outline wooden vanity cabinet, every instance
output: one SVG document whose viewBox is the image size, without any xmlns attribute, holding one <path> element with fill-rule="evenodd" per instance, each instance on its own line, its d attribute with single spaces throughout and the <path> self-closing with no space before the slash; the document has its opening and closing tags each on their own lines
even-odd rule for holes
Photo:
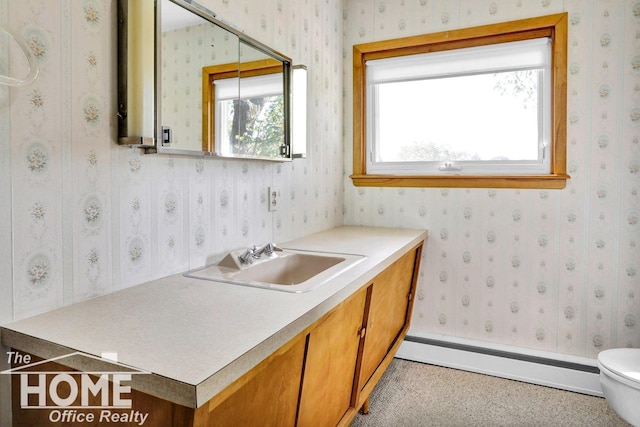
<svg viewBox="0 0 640 427">
<path fill-rule="evenodd" d="M 276 426 L 322 427 L 348 426 L 360 408 L 367 404 L 369 395 L 393 358 L 408 329 L 419 269 L 422 247 L 421 243 L 404 255 L 381 273 L 367 286 L 345 300 L 295 338 L 286 350 L 259 365 L 254 370 L 262 367 L 257 375 L 251 371 L 242 378 L 253 376 L 229 395 L 224 391 L 209 402 L 208 407 L 213 409 L 195 425 Z M 298 400 L 293 398 L 296 382 L 299 390 Z M 304 355 L 299 354 L 304 342 Z M 283 407 L 274 410 L 275 404 Z M 283 398 L 283 389 L 288 390 Z"/>
<path fill-rule="evenodd" d="M 360 408 L 367 408 L 369 395 L 396 353 L 408 329 L 419 269 L 422 245 L 419 244 L 374 278 L 370 283 L 346 299 L 241 377 L 197 409 L 189 408 L 132 389 L 133 409 L 149 414 L 148 426 L 230 426 L 319 427 L 348 426 Z M 42 411 L 20 411 L 17 377 L 13 379 L 14 426 L 31 425 L 50 425 L 45 418 L 47 414 Z M 119 425 L 135 426 L 134 422 Z"/>
<path fill-rule="evenodd" d="M 408 330 L 419 269 L 421 253 L 421 246 L 403 256 L 388 268 L 374 278 L 368 289 L 369 297 L 367 301 L 366 332 L 361 359 L 359 378 L 360 391 L 367 388 L 367 397 L 388 365 Z M 379 375 L 374 375 L 380 366 Z M 386 357 L 390 352 L 392 357 Z M 381 366 L 386 361 L 387 363 Z"/>
</svg>

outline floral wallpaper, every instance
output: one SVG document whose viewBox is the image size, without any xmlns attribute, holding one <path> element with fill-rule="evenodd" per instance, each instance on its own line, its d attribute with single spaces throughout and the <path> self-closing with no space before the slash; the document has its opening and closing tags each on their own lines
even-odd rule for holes
<svg viewBox="0 0 640 427">
<path fill-rule="evenodd" d="M 205 0 L 201 3 L 255 38 L 309 67 L 309 158 L 287 163 L 270 163 L 145 154 L 117 145 L 116 92 L 116 0 L 0 0 L 0 24 L 23 36 L 37 59 L 41 74 L 31 85 L 17 88 L 0 87 L 0 322 L 5 323 L 123 288 L 204 265 L 232 249 L 272 241 L 280 242 L 339 225 L 343 222 L 342 135 L 343 122 L 342 75 L 343 8 L 340 2 L 281 0 L 251 1 Z M 19 75 L 22 58 L 17 48 L 0 37 L 0 72 Z M 267 187 L 277 185 L 282 195 L 280 211 L 268 212 Z M 184 75 L 174 73 L 171 78 L 184 83 L 182 88 L 190 87 Z M 183 49 L 184 62 L 189 61 L 194 49 Z M 178 111 L 175 116 L 187 121 L 191 112 Z"/>
<path fill-rule="evenodd" d="M 433 333 L 593 358 L 603 349 L 615 347 L 640 347 L 640 36 L 640 2 L 634 0 L 352 0 L 346 2 L 345 73 L 345 171 L 351 171 L 351 46 L 355 44 L 563 12 L 569 14 L 568 155 L 569 180 L 566 189 L 557 191 L 466 189 L 404 189 L 356 188 L 345 178 L 345 223 L 425 228 L 430 229 L 410 335 Z"/>
</svg>

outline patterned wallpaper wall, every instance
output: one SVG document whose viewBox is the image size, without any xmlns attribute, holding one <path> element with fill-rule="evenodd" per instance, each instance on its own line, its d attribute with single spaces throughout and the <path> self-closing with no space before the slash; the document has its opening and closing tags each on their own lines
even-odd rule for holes
<svg viewBox="0 0 640 427">
<path fill-rule="evenodd" d="M 571 179 L 562 191 L 455 189 L 400 189 L 354 188 L 346 177 L 346 223 L 429 228 L 430 233 L 410 334 L 434 333 L 594 358 L 599 351 L 613 347 L 640 347 L 640 70 L 640 1 L 631 0 L 351 0 L 346 2 L 347 30 L 345 41 L 346 133 L 345 166 L 347 176 L 351 169 L 351 48 L 353 44 L 563 12 L 569 13 L 568 166 Z"/>
<path fill-rule="evenodd" d="M 0 88 L 0 322 L 16 319 L 201 265 L 229 249 L 269 240 L 282 241 L 343 223 L 430 228 L 431 236 L 428 241 L 412 333 L 435 333 L 590 357 L 606 347 L 640 346 L 640 224 L 640 2 L 633 0 L 210 0 L 202 3 L 252 35 L 309 67 L 309 159 L 280 164 L 146 155 L 115 145 L 115 0 L 0 0 L 0 24 L 8 25 L 28 40 L 42 71 L 37 81 L 25 88 Z M 348 178 L 351 168 L 351 48 L 352 44 L 554 13 L 567 11 L 570 15 L 568 160 L 572 178 L 564 191 L 354 188 Z M 279 185 L 284 206 L 277 213 L 266 211 L 266 187 Z M 18 62 L 15 49 L 0 49 L 0 73 Z"/>
<path fill-rule="evenodd" d="M 0 0 L 0 22 L 25 37 L 38 60 L 40 75 L 32 85 L 20 88 L 0 87 L 0 322 L 7 322 L 135 284 L 200 266 L 228 250 L 273 240 L 280 242 L 341 224 L 343 216 L 343 110 L 342 75 L 343 3 L 318 0 L 212 0 L 200 2 L 229 22 L 309 68 L 309 158 L 288 163 L 272 163 L 150 155 L 116 145 L 116 0 Z M 19 72 L 20 58 L 16 48 L 0 48 L 0 72 Z M 267 186 L 279 186 L 282 208 L 274 213 L 267 212 Z M 184 61 L 190 61 L 190 50 L 184 49 Z"/>
</svg>

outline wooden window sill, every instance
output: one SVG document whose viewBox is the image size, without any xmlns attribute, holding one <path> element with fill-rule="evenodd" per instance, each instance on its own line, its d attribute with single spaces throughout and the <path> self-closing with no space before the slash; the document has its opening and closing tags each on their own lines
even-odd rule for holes
<svg viewBox="0 0 640 427">
<path fill-rule="evenodd" d="M 382 175 L 351 175 L 354 186 L 375 187 L 435 187 L 486 188 L 555 189 L 562 189 L 566 187 L 566 182 L 571 176 L 564 174 L 546 175 L 508 176 L 486 175 L 463 175 L 423 176 Z"/>
</svg>

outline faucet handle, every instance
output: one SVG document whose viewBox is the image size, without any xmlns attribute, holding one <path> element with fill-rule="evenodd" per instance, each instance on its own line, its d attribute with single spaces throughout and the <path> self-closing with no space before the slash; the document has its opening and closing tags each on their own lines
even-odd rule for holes
<svg viewBox="0 0 640 427">
<path fill-rule="evenodd" d="M 254 250 L 249 249 L 237 257 L 242 265 L 247 265 L 252 263 L 252 257 L 255 257 L 254 252 L 255 254 Z"/>
<path fill-rule="evenodd" d="M 281 251 L 283 250 L 275 245 L 276 244 L 271 243 L 267 243 L 264 248 L 263 252 L 268 255 L 272 255 L 274 251 Z"/>
<path fill-rule="evenodd" d="M 250 249 L 247 251 L 251 253 L 249 254 L 255 259 L 259 259 L 261 256 L 263 252 L 261 249 L 260 249 L 255 245 Z"/>
</svg>

